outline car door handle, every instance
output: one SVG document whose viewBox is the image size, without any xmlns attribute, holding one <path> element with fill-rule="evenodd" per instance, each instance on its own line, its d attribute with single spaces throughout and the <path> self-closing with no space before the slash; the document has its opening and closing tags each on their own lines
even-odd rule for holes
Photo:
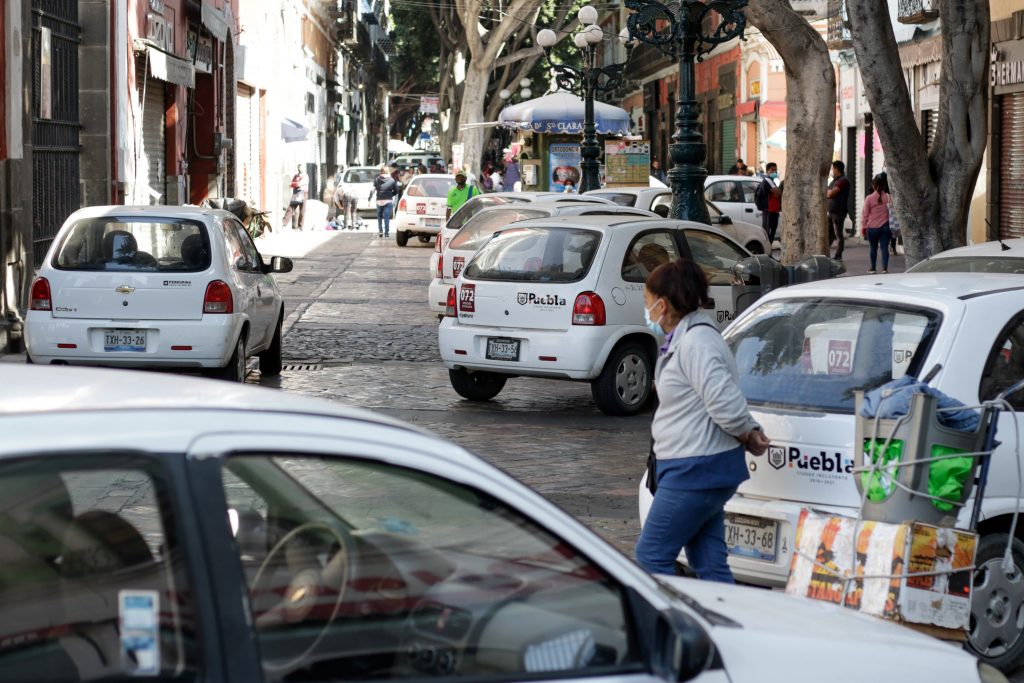
<svg viewBox="0 0 1024 683">
<path fill-rule="evenodd" d="M 753 209 L 749 208 L 747 208 L 744 210 L 748 213 L 753 213 Z"/>
</svg>

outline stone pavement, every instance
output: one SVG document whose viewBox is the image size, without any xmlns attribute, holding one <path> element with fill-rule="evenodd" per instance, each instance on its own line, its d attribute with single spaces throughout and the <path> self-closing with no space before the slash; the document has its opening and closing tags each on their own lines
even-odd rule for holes
<svg viewBox="0 0 1024 683">
<path fill-rule="evenodd" d="M 298 256 L 294 272 L 277 277 L 287 302 L 286 369 L 280 377 L 263 379 L 255 372 L 249 381 L 387 413 L 459 443 L 529 485 L 584 522 L 631 557 L 638 532 L 637 486 L 644 467 L 649 436 L 650 414 L 625 419 L 603 416 L 593 405 L 588 384 L 528 379 L 510 380 L 503 392 L 491 402 L 477 404 L 462 400 L 451 387 L 437 350 L 437 318 L 426 308 L 430 246 L 415 242 L 404 248 L 368 233 L 294 233 L 260 241 L 263 254 Z"/>
</svg>

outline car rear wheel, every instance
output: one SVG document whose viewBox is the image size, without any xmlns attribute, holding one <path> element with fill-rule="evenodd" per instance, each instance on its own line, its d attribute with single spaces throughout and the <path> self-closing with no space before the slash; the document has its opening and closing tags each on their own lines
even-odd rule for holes
<svg viewBox="0 0 1024 683">
<path fill-rule="evenodd" d="M 1012 568 L 1010 572 L 1004 571 L 1002 564 L 1008 538 L 1008 534 L 988 534 L 981 538 L 977 549 L 973 585 L 971 591 L 971 609 L 967 648 L 981 660 L 1005 672 L 1015 669 L 1024 659 L 1024 543 L 1015 538 L 1012 545 Z"/>
<path fill-rule="evenodd" d="M 632 415 L 642 410 L 650 398 L 653 372 L 651 358 L 642 345 L 635 343 L 627 343 L 615 349 L 610 356 L 601 373 L 591 384 L 593 398 L 600 411 L 608 415 L 621 416 Z"/>
<path fill-rule="evenodd" d="M 395 234 L 396 234 L 396 242 L 398 246 L 402 247 L 406 247 L 409 237 L 409 233 L 405 231 L 398 230 Z"/>
<path fill-rule="evenodd" d="M 244 382 L 246 374 L 245 335 L 240 335 L 236 342 L 235 349 L 229 361 L 226 366 L 217 371 L 216 376 L 221 379 L 234 382 Z"/>
<path fill-rule="evenodd" d="M 283 364 L 282 359 L 282 319 L 279 318 L 273 338 L 269 347 L 264 351 L 259 354 L 259 369 L 262 376 L 276 376 L 281 374 Z"/>
<path fill-rule="evenodd" d="M 500 393 L 508 379 L 504 376 L 483 372 L 475 372 L 471 373 L 465 370 L 449 370 L 449 376 L 452 387 L 462 397 L 472 401 L 486 401 L 492 399 Z"/>
</svg>

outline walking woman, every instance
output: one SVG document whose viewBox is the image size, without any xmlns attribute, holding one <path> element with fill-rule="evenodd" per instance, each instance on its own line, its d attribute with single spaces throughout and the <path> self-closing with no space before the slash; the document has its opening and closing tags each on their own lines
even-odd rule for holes
<svg viewBox="0 0 1024 683">
<path fill-rule="evenodd" d="M 876 175 L 872 180 L 872 193 L 865 198 L 862 209 L 862 235 L 869 239 L 870 249 L 870 267 L 867 274 L 875 274 L 877 253 L 881 245 L 882 267 L 882 273 L 887 273 L 889 258 L 889 245 L 891 238 L 891 233 L 889 225 L 889 196 L 885 189 L 885 179 Z"/>
<path fill-rule="evenodd" d="M 376 210 L 378 230 L 378 237 L 389 237 L 390 221 L 392 214 L 392 204 L 394 199 L 399 192 L 399 184 L 388 172 L 387 166 L 380 169 L 380 174 L 374 181 L 371 196 L 376 198 Z"/>
<path fill-rule="evenodd" d="M 709 301 L 708 284 L 704 273 L 694 262 L 682 259 L 657 267 L 647 278 L 644 292 L 645 318 L 650 329 L 665 339 L 655 371 L 659 402 L 652 425 L 652 448 L 648 471 L 648 484 L 655 496 L 635 550 L 638 564 L 649 572 L 672 574 L 679 551 L 685 547 L 689 564 L 700 579 L 734 583 L 727 561 L 723 507 L 748 475 L 743 449 L 760 456 L 770 442 L 751 415 L 738 385 L 738 374 L 732 353 L 702 307 Z"/>
</svg>

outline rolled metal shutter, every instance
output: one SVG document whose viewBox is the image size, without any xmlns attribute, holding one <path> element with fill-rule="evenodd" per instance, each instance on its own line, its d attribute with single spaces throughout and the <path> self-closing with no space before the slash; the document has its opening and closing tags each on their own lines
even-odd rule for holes
<svg viewBox="0 0 1024 683">
<path fill-rule="evenodd" d="M 236 167 L 236 192 L 238 197 L 246 200 L 251 204 L 255 203 L 257 195 L 253 190 L 253 184 L 254 178 L 257 174 L 257 169 L 253 163 L 251 124 L 253 104 L 252 89 L 243 84 L 239 84 L 236 100 L 236 139 L 235 143 Z"/>
<path fill-rule="evenodd" d="M 165 83 L 148 75 L 146 59 L 142 58 L 137 62 L 136 79 L 138 91 L 143 104 L 142 121 L 142 147 L 139 151 L 136 172 L 136 201 L 142 204 L 166 204 L 166 142 L 165 138 L 166 124 L 166 92 Z"/>
<path fill-rule="evenodd" d="M 735 119 L 728 119 L 720 122 L 720 162 L 721 164 L 720 173 L 725 174 L 736 163 L 736 123 Z"/>
<path fill-rule="evenodd" d="M 1024 238 L 1024 93 L 1013 93 L 1001 96 L 1002 113 L 1001 130 L 1002 140 L 1000 154 L 999 235 L 1001 239 Z"/>
</svg>

